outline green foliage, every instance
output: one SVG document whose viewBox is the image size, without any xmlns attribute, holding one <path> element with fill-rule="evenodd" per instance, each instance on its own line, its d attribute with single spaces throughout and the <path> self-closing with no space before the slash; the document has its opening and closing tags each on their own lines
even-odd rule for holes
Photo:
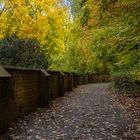
<svg viewBox="0 0 140 140">
<path fill-rule="evenodd" d="M 58 55 L 63 53 L 64 52 L 66 35 L 68 30 L 70 21 L 69 18 L 68 9 L 64 4 L 62 0 L 29 0 L 4 0 L 0 1 L 0 39 L 2 43 L 5 43 L 7 36 L 13 36 L 9 38 L 14 44 L 15 40 L 14 35 L 17 37 L 16 41 L 21 44 L 15 46 L 12 44 L 13 48 L 12 49 L 8 43 L 6 49 L 6 45 L 0 49 L 4 55 L 1 55 L 2 59 L 6 59 L 5 56 L 6 56 L 11 60 L 7 61 L 1 60 L 1 63 L 15 65 L 19 65 L 27 66 L 32 67 L 30 66 L 39 67 L 48 67 L 48 63 L 50 66 L 50 62 Z M 9 49 L 9 52 L 16 52 L 16 56 L 11 55 L 5 52 Z M 19 55 L 23 56 L 21 52 L 25 52 L 24 57 L 26 58 L 20 58 Z M 47 57 L 47 61 L 45 63 L 44 61 Z M 28 47 L 31 45 L 31 46 L 30 50 Z M 31 60 L 29 56 L 33 58 Z M 37 44 L 35 43 L 34 45 L 34 42 L 37 42 Z M 27 50 L 29 52 L 26 52 L 26 48 Z M 33 42 L 32 44 L 31 41 L 33 41 Z M 32 54 L 33 56 L 30 55 Z"/>
<path fill-rule="evenodd" d="M 42 1 L 34 1 L 34 4 L 39 6 L 41 9 L 34 13 L 35 14 L 29 12 L 33 10 L 27 9 L 27 7 L 22 0 L 23 7 L 17 6 L 14 11 L 12 15 L 7 14 L 8 11 L 4 10 L 1 15 L 1 20 L 0 24 L 1 30 L 1 37 L 6 36 L 8 32 L 10 34 L 16 33 L 22 39 L 16 38 L 18 45 L 7 43 L 7 39 L 3 39 L 1 42 L 1 63 L 19 65 L 23 64 L 29 66 L 33 65 L 37 66 L 46 67 L 51 64 L 50 69 L 57 69 L 67 71 L 71 71 L 83 73 L 90 72 L 109 72 L 114 75 L 118 73 L 122 74 L 126 73 L 131 76 L 136 80 L 140 80 L 140 18 L 140 0 L 67 0 L 71 3 L 72 25 L 67 14 L 67 9 L 63 7 L 60 1 L 51 0 L 47 2 L 48 6 Z M 34 43 L 34 39 L 39 41 L 39 43 L 31 44 L 31 37 Z M 13 4 L 13 1 L 9 1 L 10 5 L 10 8 Z M 35 21 L 34 17 L 37 13 L 38 17 Z M 32 58 L 30 58 L 30 54 L 35 54 Z M 28 50 L 28 45 L 32 47 Z M 56 5 L 52 3 L 56 1 Z M 12 44 L 13 48 L 9 48 Z M 10 60 L 6 60 L 6 56 Z M 43 15 L 44 12 L 48 14 Z M 7 49 L 10 52 L 6 52 Z M 40 44 L 42 46 L 40 49 Z M 12 54 L 16 54 L 15 56 Z M 13 60 L 11 59 L 13 56 Z M 20 24 L 25 23 L 27 24 Z"/>
<path fill-rule="evenodd" d="M 90 12 L 88 8 L 88 6 L 84 6 L 83 8 L 82 6 L 83 12 L 83 14 L 81 18 L 81 23 L 83 27 L 88 25 L 88 21 Z"/>
<path fill-rule="evenodd" d="M 130 77 L 123 77 L 122 74 L 119 78 L 119 76 L 114 78 L 113 80 L 114 82 L 115 90 L 116 88 L 119 92 L 120 94 L 120 92 L 125 94 L 129 94 L 133 92 L 135 89 L 135 84 Z"/>
<path fill-rule="evenodd" d="M 52 68 L 56 69 L 59 68 L 60 70 L 86 73 L 87 72 L 100 72 L 104 71 L 110 72 L 113 78 L 115 88 L 121 93 L 128 94 L 134 93 L 137 94 L 139 90 L 140 70 L 140 11 L 140 7 L 139 0 L 133 0 L 129 1 L 121 0 L 123 1 L 111 0 L 112 1 L 107 0 L 95 1 L 85 0 L 79 1 L 81 0 L 72 0 L 75 10 L 73 16 L 74 16 L 73 27 L 68 36 L 66 44 L 67 44 L 66 48 L 65 53 L 56 60 Z"/>
<path fill-rule="evenodd" d="M 47 68 L 49 63 L 48 62 L 49 58 L 46 58 L 45 54 L 38 48 L 40 48 L 40 44 L 36 41 L 31 39 L 19 39 L 18 37 L 14 36 L 10 36 L 6 37 L 0 41 L 0 64 L 5 65 L 19 66 L 23 67 L 34 68 Z"/>
<path fill-rule="evenodd" d="M 118 1 L 120 0 L 98 0 L 100 1 L 94 0 L 72 0 L 72 9 L 75 8 L 74 17 L 73 28 L 68 38 L 67 45 L 68 46 L 64 55 L 64 63 L 68 64 L 68 69 L 70 69 L 82 72 L 91 71 L 89 72 L 98 71 L 108 71 L 112 73 L 127 71 L 131 75 L 135 77 L 135 79 L 140 79 L 140 47 L 140 0 L 127 0 L 129 1 L 124 0 Z M 92 52 L 88 53 L 89 57 L 81 51 L 86 50 L 86 49 Z"/>
</svg>

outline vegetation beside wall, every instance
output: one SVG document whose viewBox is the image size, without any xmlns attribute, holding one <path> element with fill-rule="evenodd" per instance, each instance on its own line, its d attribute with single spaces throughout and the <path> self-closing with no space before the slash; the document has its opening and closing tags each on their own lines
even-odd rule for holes
<svg viewBox="0 0 140 140">
<path fill-rule="evenodd" d="M 8 36 L 6 37 L 0 41 L 0 64 L 5 65 L 18 66 L 22 67 L 35 68 L 42 68 L 47 69 L 49 65 L 49 61 L 48 63 L 49 57 L 48 59 L 44 52 L 40 50 L 40 44 L 32 39 L 21 39 L 15 36 Z"/>
<path fill-rule="evenodd" d="M 85 73 L 90 72 L 109 72 L 114 77 L 126 77 L 132 81 L 140 81 L 140 7 L 140 0 L 71 0 L 63 1 L 59 0 L 39 1 L 23 1 L 17 0 L 13 1 L 7 0 L 3 0 L 0 4 L 0 64 L 5 64 L 12 65 L 29 67 L 48 68 L 54 70 L 59 70 L 71 72 Z"/>
<path fill-rule="evenodd" d="M 110 72 L 114 80 L 115 85 L 117 82 L 121 87 L 123 93 L 126 88 L 130 91 L 137 92 L 137 84 L 140 79 L 140 18 L 140 0 L 97 0 L 71 0 L 72 11 L 73 19 L 73 26 L 69 34 L 69 37 L 67 41 L 67 46 L 66 51 L 61 58 L 57 59 L 55 65 L 61 67 L 61 69 L 74 71 L 85 72 L 91 72 L 104 71 Z"/>
<path fill-rule="evenodd" d="M 0 58 L 3 59 L 0 64 L 5 64 L 18 65 L 28 67 L 38 67 L 38 68 L 42 67 L 46 68 L 51 64 L 53 59 L 58 56 L 64 52 L 65 42 L 66 37 L 69 24 L 69 18 L 68 9 L 61 0 L 49 0 L 45 1 L 39 0 L 28 0 L 24 1 L 18 0 L 10 1 L 12 0 L 1 0 L 0 3 L 0 51 L 2 54 Z M 25 58 L 20 58 L 19 56 L 24 57 Z M 7 54 L 11 52 L 13 54 Z M 9 51 L 6 53 L 7 49 Z"/>
</svg>

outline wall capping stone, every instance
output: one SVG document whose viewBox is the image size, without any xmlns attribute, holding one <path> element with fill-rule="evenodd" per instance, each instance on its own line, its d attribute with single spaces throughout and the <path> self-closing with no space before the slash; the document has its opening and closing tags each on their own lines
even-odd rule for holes
<svg viewBox="0 0 140 140">
<path fill-rule="evenodd" d="M 41 73 L 45 75 L 43 76 L 49 77 L 50 75 L 46 70 L 42 69 L 40 69 Z"/>
<path fill-rule="evenodd" d="M 8 77 L 7 78 L 10 77 L 12 76 L 0 65 L 0 79 L 2 77 L 6 77 L 4 78 Z"/>
<path fill-rule="evenodd" d="M 10 69 L 19 70 L 23 71 L 21 70 L 26 71 L 40 71 L 40 69 L 31 68 L 19 67 L 15 66 L 11 66 L 3 65 L 4 70 L 5 69 Z"/>
</svg>

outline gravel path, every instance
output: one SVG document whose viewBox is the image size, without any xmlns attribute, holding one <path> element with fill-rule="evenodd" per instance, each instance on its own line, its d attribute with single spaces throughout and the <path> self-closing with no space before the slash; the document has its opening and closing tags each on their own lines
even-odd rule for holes
<svg viewBox="0 0 140 140">
<path fill-rule="evenodd" d="M 113 102 L 113 98 L 111 94 L 107 94 L 106 90 L 109 84 L 89 84 L 81 86 L 66 94 L 65 97 L 59 98 L 51 103 L 48 108 L 43 109 L 39 108 L 35 111 L 20 119 L 10 125 L 8 130 L 4 135 L 0 137 L 1 140 L 127 140 L 126 133 L 128 129 L 132 122 L 127 119 L 126 114 L 127 114 L 126 109 L 122 106 L 117 105 Z"/>
</svg>

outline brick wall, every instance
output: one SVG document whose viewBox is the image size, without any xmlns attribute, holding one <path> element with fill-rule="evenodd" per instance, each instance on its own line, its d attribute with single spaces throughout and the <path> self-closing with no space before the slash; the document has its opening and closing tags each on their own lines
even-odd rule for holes
<svg viewBox="0 0 140 140">
<path fill-rule="evenodd" d="M 65 77 L 64 73 L 63 73 L 59 71 L 46 71 L 51 75 L 50 78 L 49 83 L 50 85 L 51 99 L 52 100 L 56 99 L 57 97 L 64 96 L 64 91 L 65 93 L 64 88 L 64 75 Z"/>
<path fill-rule="evenodd" d="M 59 77 L 58 81 L 59 79 L 58 83 L 59 91 L 59 95 L 57 96 L 61 97 L 64 96 L 65 90 L 64 80 L 65 74 L 63 72 L 59 72 Z"/>
<path fill-rule="evenodd" d="M 0 92 L 2 98 L 0 100 L 0 131 L 4 130 L 8 124 L 8 123 L 21 115 L 31 111 L 37 107 L 38 107 L 39 86 L 39 70 L 28 70 L 9 67 L 5 67 L 5 70 L 9 73 L 10 73 L 12 77 L 10 78 L 0 78 L 0 86 L 3 86 L 2 90 Z M 3 85 L 4 83 L 4 87 Z M 5 88 L 6 86 L 6 90 Z"/>
<path fill-rule="evenodd" d="M 106 82 L 110 82 L 109 74 L 107 73 L 94 73 L 90 76 L 93 77 L 91 79 L 91 83 L 97 83 Z"/>
<path fill-rule="evenodd" d="M 88 84 L 88 74 L 83 75 L 85 76 L 85 79 L 84 84 Z"/>
<path fill-rule="evenodd" d="M 88 74 L 88 83 L 92 83 L 92 74 Z"/>
<path fill-rule="evenodd" d="M 85 74 L 82 74 L 82 84 L 85 84 Z"/>
<path fill-rule="evenodd" d="M 82 85 L 83 83 L 83 74 L 80 74 L 79 77 L 79 84 Z"/>
<path fill-rule="evenodd" d="M 77 87 L 77 74 L 73 72 L 72 75 L 72 87 Z"/>
<path fill-rule="evenodd" d="M 50 79 L 49 83 L 50 82 L 51 89 L 50 87 L 51 96 L 51 100 L 53 100 L 57 98 L 58 96 L 58 82 L 59 76 L 59 72 L 51 71 L 46 71 L 51 75 Z"/>
<path fill-rule="evenodd" d="M 5 86 L 6 84 L 9 80 L 6 78 L 0 78 L 0 99 L 2 99 L 6 96 L 7 92 L 7 86 Z"/>
<path fill-rule="evenodd" d="M 4 131 L 10 122 L 12 121 L 16 118 L 24 114 L 29 112 L 38 107 L 43 107 L 47 106 L 50 101 L 56 99 L 57 97 L 64 96 L 64 92 L 71 91 L 73 87 L 76 87 L 77 85 L 86 84 L 89 82 L 93 83 L 102 82 L 110 82 L 109 75 L 105 73 L 87 75 L 64 72 L 56 71 L 36 70 L 30 69 L 26 69 L 14 67 L 4 67 L 7 72 L 9 74 L 6 78 L 6 72 L 0 70 L 0 132 Z M 4 73 L 5 77 L 2 75 Z"/>
<path fill-rule="evenodd" d="M 77 85 L 80 85 L 80 81 L 81 77 L 80 79 L 80 74 L 77 74 L 76 78 L 77 76 L 76 80 L 77 78 Z"/>
<path fill-rule="evenodd" d="M 17 107 L 18 112 L 19 114 L 23 114 L 31 110 L 32 110 L 38 106 L 39 86 L 39 77 L 40 72 L 37 70 L 27 70 L 11 68 L 5 68 L 12 76 L 12 78 L 10 80 L 10 85 L 11 85 L 9 90 L 10 90 L 9 92 L 13 93 L 15 102 Z"/>
<path fill-rule="evenodd" d="M 14 96 L 13 94 L 9 92 L 9 86 L 10 86 L 9 82 L 9 78 L 0 78 L 0 132 L 4 132 L 2 131 L 5 130 L 9 122 L 12 121 L 13 117 L 14 119 L 16 115 L 16 105 L 14 101 Z"/>
<path fill-rule="evenodd" d="M 51 87 L 50 79 L 50 77 L 51 79 L 50 74 L 48 74 L 45 70 L 41 70 L 40 73 L 40 75 L 39 84 L 40 82 L 39 87 L 39 106 L 44 107 L 46 107 L 49 103 L 50 100 L 51 102 L 51 94 L 50 85 Z"/>
<path fill-rule="evenodd" d="M 68 76 L 66 72 L 64 72 L 65 76 L 64 77 L 64 91 L 67 92 L 68 90 Z"/>
<path fill-rule="evenodd" d="M 70 73 L 68 73 L 68 91 L 72 91 L 72 74 Z"/>
</svg>

